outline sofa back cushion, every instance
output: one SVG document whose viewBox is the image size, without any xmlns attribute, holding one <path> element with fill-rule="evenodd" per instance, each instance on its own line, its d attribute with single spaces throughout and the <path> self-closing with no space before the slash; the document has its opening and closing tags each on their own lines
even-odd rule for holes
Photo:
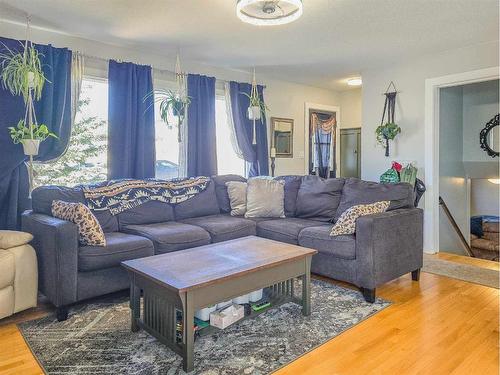
<svg viewBox="0 0 500 375">
<path fill-rule="evenodd" d="M 341 178 L 324 179 L 317 176 L 303 176 L 300 187 L 298 191 L 296 205 L 296 212 L 295 216 L 299 218 L 307 218 L 327 222 L 333 220 L 341 199 L 342 190 L 345 180 Z"/>
<path fill-rule="evenodd" d="M 393 184 L 365 181 L 355 178 L 349 178 L 346 181 L 342 190 L 342 197 L 335 216 L 335 221 L 339 218 L 342 213 L 351 207 L 362 204 L 369 204 L 381 201 L 391 201 L 388 211 L 401 208 L 409 208 L 414 206 L 414 195 L 413 186 L 408 183 L 399 183 Z"/>
<path fill-rule="evenodd" d="M 38 187 L 32 191 L 32 207 L 34 212 L 52 216 L 52 202 L 56 200 L 73 203 L 85 203 L 83 192 L 80 188 L 76 188 L 50 185 L 51 186 L 42 186 Z"/>
<path fill-rule="evenodd" d="M 215 185 L 215 190 L 218 204 L 220 208 L 220 212 L 227 213 L 231 212 L 230 199 L 227 190 L 226 182 L 234 181 L 243 182 L 248 181 L 244 177 L 237 175 L 231 174 L 227 174 L 229 175 L 212 176 L 212 180 L 214 181 Z"/>
<path fill-rule="evenodd" d="M 32 195 L 32 206 L 34 212 L 52 216 L 51 206 L 53 201 L 58 200 L 73 203 L 81 203 L 85 204 L 86 202 L 83 192 L 80 187 L 72 187 L 54 186 L 51 185 L 47 186 L 42 186 L 33 190 Z M 109 211 L 94 211 L 93 213 L 99 222 L 104 233 L 118 231 L 118 222 L 117 218 L 109 213 Z"/>
<path fill-rule="evenodd" d="M 156 201 L 149 201 L 138 206 L 124 211 L 118 214 L 117 216 L 120 229 L 128 225 L 132 225 L 149 224 L 172 221 L 175 219 L 174 210 L 173 206 L 167 203 Z"/>
<path fill-rule="evenodd" d="M 284 191 L 284 201 L 285 217 L 294 217 L 296 213 L 297 199 L 299 189 L 301 185 L 302 176 L 296 175 L 287 175 L 275 177 L 276 180 L 280 180 L 285 182 Z"/>
<path fill-rule="evenodd" d="M 213 180 L 211 180 L 204 191 L 185 201 L 174 205 L 175 219 L 177 220 L 181 220 L 189 218 L 196 217 L 219 214 L 220 210 L 215 190 L 215 184 Z"/>
</svg>

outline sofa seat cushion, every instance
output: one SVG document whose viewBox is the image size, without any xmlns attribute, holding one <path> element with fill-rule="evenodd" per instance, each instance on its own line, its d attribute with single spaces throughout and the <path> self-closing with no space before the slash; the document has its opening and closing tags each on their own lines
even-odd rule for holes
<svg viewBox="0 0 500 375">
<path fill-rule="evenodd" d="M 305 228 L 309 227 L 322 225 L 322 222 L 312 220 L 296 218 L 286 218 L 282 219 L 278 219 L 263 221 L 259 221 L 257 224 L 257 235 L 262 237 L 292 244 L 298 244 L 299 233 Z M 330 225 L 324 224 L 326 228 L 330 228 Z"/>
<path fill-rule="evenodd" d="M 256 225 L 254 221 L 245 218 L 235 217 L 225 214 L 220 214 L 182 220 L 183 223 L 199 226 L 209 233 L 213 242 L 220 242 L 256 234 Z"/>
<path fill-rule="evenodd" d="M 154 250 L 153 243 L 148 239 L 144 237 L 118 232 L 113 232 L 109 233 L 105 233 L 106 241 L 106 246 L 80 246 L 78 254 L 78 269 L 81 271 L 90 271 L 119 266 L 122 261 L 144 257 L 154 255 Z"/>
<path fill-rule="evenodd" d="M 197 226 L 176 222 L 167 222 L 161 223 L 137 225 L 128 225 L 123 228 L 124 232 L 133 234 L 145 237 L 151 240 L 154 244 L 155 254 L 160 254 L 200 246 L 210 244 L 210 236 L 208 232 Z"/>
<path fill-rule="evenodd" d="M 323 254 L 327 255 L 331 255 L 335 257 L 350 260 L 355 259 L 355 235 L 348 235 L 330 236 L 331 226 L 326 226 L 322 226 L 310 227 L 306 228 L 300 232 L 299 236 L 298 245 L 314 249 Z"/>
</svg>

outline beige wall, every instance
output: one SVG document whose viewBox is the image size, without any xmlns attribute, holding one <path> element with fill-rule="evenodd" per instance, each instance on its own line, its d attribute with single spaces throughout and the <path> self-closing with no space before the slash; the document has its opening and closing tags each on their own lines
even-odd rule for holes
<svg viewBox="0 0 500 375">
<path fill-rule="evenodd" d="M 340 124 L 340 128 L 358 128 L 362 126 L 362 88 L 356 88 L 339 93 L 340 99 L 341 115 Z"/>
<path fill-rule="evenodd" d="M 294 121 L 294 129 L 293 158 L 276 158 L 276 175 L 299 174 L 304 174 L 306 169 L 305 164 L 306 143 L 305 136 L 305 102 L 325 105 L 336 106 L 340 104 L 339 94 L 331 91 L 279 81 L 270 81 L 267 85 L 265 95 L 265 99 L 270 108 L 269 117 L 275 117 L 292 118 Z"/>
</svg>

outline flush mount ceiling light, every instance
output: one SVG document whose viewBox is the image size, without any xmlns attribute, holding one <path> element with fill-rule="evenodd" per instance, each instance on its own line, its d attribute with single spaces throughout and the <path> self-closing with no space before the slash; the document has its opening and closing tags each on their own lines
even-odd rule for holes
<svg viewBox="0 0 500 375">
<path fill-rule="evenodd" d="M 361 77 L 355 77 L 357 78 L 352 78 L 347 80 L 347 84 L 350 86 L 358 86 L 362 85 L 362 81 Z"/>
<path fill-rule="evenodd" d="M 294 21 L 300 17 L 303 12 L 303 7 L 302 0 L 276 0 L 272 1 L 254 0 L 238 0 L 236 9 L 237 11 L 237 16 L 244 22 L 256 25 L 267 26 L 287 24 Z"/>
</svg>

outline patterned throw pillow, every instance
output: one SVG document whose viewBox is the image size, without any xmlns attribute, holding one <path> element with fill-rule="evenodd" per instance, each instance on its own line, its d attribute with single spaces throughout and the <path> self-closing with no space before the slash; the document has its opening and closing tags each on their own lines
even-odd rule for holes
<svg viewBox="0 0 500 375">
<path fill-rule="evenodd" d="M 77 226 L 79 234 L 79 241 L 82 245 L 97 246 L 106 246 L 106 241 L 104 233 L 99 223 L 94 215 L 88 207 L 81 203 L 73 203 L 56 200 L 52 202 L 51 208 L 52 216 L 75 223 Z"/>
<path fill-rule="evenodd" d="M 359 217 L 378 213 L 382 213 L 386 211 L 390 205 L 390 201 L 380 201 L 375 203 L 369 204 L 364 204 L 352 206 L 342 213 L 330 232 L 330 236 L 335 236 L 349 234 L 354 234 L 355 232 L 356 221 Z"/>
</svg>

